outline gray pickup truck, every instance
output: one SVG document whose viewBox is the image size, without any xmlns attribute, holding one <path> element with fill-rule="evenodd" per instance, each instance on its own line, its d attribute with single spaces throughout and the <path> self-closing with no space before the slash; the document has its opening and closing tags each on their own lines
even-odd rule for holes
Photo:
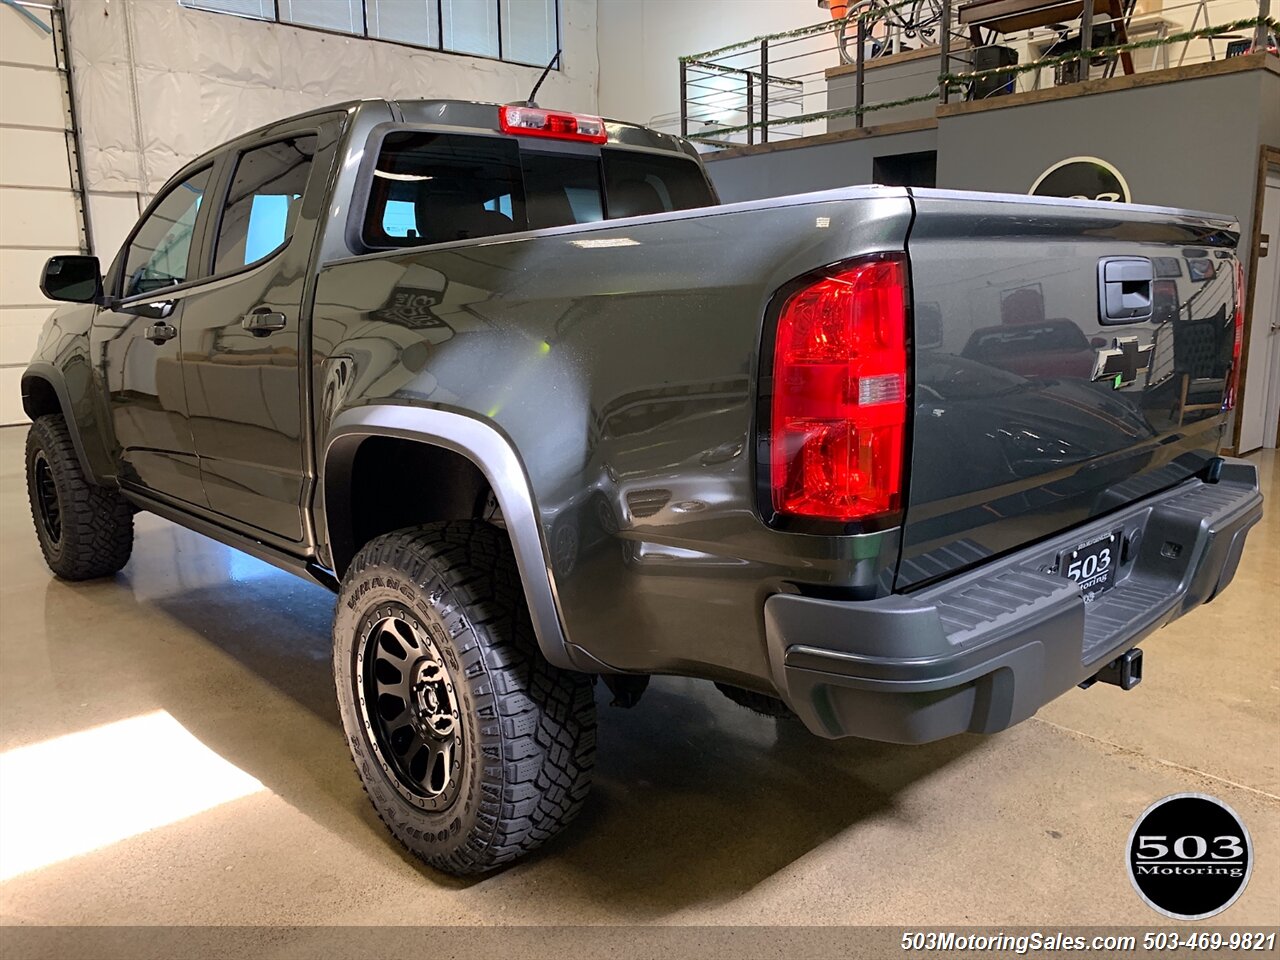
<svg viewBox="0 0 1280 960">
<path fill-rule="evenodd" d="M 36 534 L 51 570 L 69 580 L 113 575 L 129 560 L 135 510 L 147 510 L 335 590 L 333 662 L 341 718 L 360 778 L 390 831 L 424 861 L 456 874 L 491 870 L 555 836 L 584 804 L 593 764 L 596 680 L 629 707 L 656 673 L 706 678 L 739 703 L 830 738 L 854 736 L 906 744 L 1009 727 L 1070 688 L 1102 679 L 1129 689 L 1141 678 L 1140 640 L 1226 587 L 1262 505 L 1253 465 L 1217 454 L 1236 385 L 1242 327 L 1238 224 L 1219 217 L 1155 208 L 897 188 L 861 187 L 721 206 L 690 144 L 638 126 L 519 105 L 367 101 L 311 112 L 252 132 L 189 163 L 159 192 L 104 275 L 94 257 L 53 257 L 41 288 L 64 305 L 50 317 L 21 388 L 32 424 L 25 461 Z"/>
</svg>

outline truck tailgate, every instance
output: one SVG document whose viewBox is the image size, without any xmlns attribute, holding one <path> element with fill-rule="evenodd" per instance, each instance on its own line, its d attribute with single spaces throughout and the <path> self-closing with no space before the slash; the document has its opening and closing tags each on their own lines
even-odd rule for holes
<svg viewBox="0 0 1280 960">
<path fill-rule="evenodd" d="M 914 307 L 914 404 L 911 457 L 902 554 L 895 589 L 910 589 L 1079 524 L 1171 486 L 1201 471 L 1218 452 L 1232 372 L 1238 283 L 1235 250 L 1240 228 L 1232 221 L 1153 208 L 935 191 L 912 191 L 916 215 L 908 242 Z"/>
</svg>

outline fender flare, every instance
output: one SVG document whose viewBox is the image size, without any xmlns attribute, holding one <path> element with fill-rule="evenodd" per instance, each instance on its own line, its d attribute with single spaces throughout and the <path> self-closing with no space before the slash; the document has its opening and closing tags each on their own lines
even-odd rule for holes
<svg viewBox="0 0 1280 960">
<path fill-rule="evenodd" d="M 330 512 L 327 500 L 349 476 L 356 449 L 366 437 L 389 437 L 438 446 L 464 456 L 476 465 L 488 482 L 500 506 L 515 557 L 535 633 L 543 656 L 556 667 L 581 671 L 584 667 L 574 661 L 560 614 L 553 573 L 541 532 L 528 478 L 510 440 L 494 426 L 475 417 L 438 408 L 392 404 L 377 404 L 347 409 L 332 420 L 326 441 L 319 486 L 324 509 L 325 533 L 331 553 L 344 545 L 334 543 L 329 527 Z M 351 557 L 333 555 L 334 567 L 344 567 Z"/>
<path fill-rule="evenodd" d="M 34 421 L 36 415 L 31 409 L 28 385 L 33 380 L 44 381 L 50 386 L 56 397 L 63 417 L 67 425 L 78 461 L 87 481 L 92 484 L 101 485 L 93 470 L 85 448 L 79 425 L 76 420 L 62 371 L 48 362 L 32 362 L 24 371 L 21 378 L 21 387 L 24 412 Z"/>
</svg>

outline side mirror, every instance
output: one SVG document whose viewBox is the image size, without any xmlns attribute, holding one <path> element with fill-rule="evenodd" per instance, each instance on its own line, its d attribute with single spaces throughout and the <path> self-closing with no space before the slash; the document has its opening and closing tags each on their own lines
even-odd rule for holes
<svg viewBox="0 0 1280 960">
<path fill-rule="evenodd" d="M 40 290 L 48 299 L 80 303 L 96 303 L 102 300 L 102 278 L 98 257 L 79 255 L 52 256 L 45 265 L 40 284 Z"/>
</svg>

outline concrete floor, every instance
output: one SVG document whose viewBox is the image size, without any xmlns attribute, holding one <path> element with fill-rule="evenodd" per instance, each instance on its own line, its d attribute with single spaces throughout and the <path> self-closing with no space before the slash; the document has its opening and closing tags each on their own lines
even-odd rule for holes
<svg viewBox="0 0 1280 960">
<path fill-rule="evenodd" d="M 741 710 L 704 683 L 663 678 L 631 712 L 610 708 L 602 690 L 597 787 L 582 818 L 551 847 L 496 876 L 469 882 L 442 876 L 406 857 L 377 822 L 354 776 L 338 725 L 327 657 L 331 595 L 151 515 L 140 515 L 133 560 L 115 580 L 74 585 L 54 580 L 40 561 L 21 480 L 23 428 L 0 429 L 0 765 L 28 772 L 0 785 L 0 809 L 23 820 L 11 837 L 53 840 L 75 824 L 64 859 L 23 871 L 0 885 L 0 922 L 8 924 L 1064 924 L 1167 924 L 1135 895 L 1121 865 L 1127 833 L 1144 807 L 1170 793 L 1201 790 L 1220 797 L 1241 813 L 1256 843 L 1256 867 L 1245 895 L 1213 924 L 1280 923 L 1280 485 L 1273 455 L 1260 456 L 1271 511 L 1254 533 L 1230 591 L 1146 642 L 1146 678 L 1134 693 L 1104 686 L 1070 693 L 1030 721 L 995 737 L 967 736 L 916 749 L 858 741 L 826 742 Z M 139 717 L 86 738 L 56 738 Z"/>
</svg>

